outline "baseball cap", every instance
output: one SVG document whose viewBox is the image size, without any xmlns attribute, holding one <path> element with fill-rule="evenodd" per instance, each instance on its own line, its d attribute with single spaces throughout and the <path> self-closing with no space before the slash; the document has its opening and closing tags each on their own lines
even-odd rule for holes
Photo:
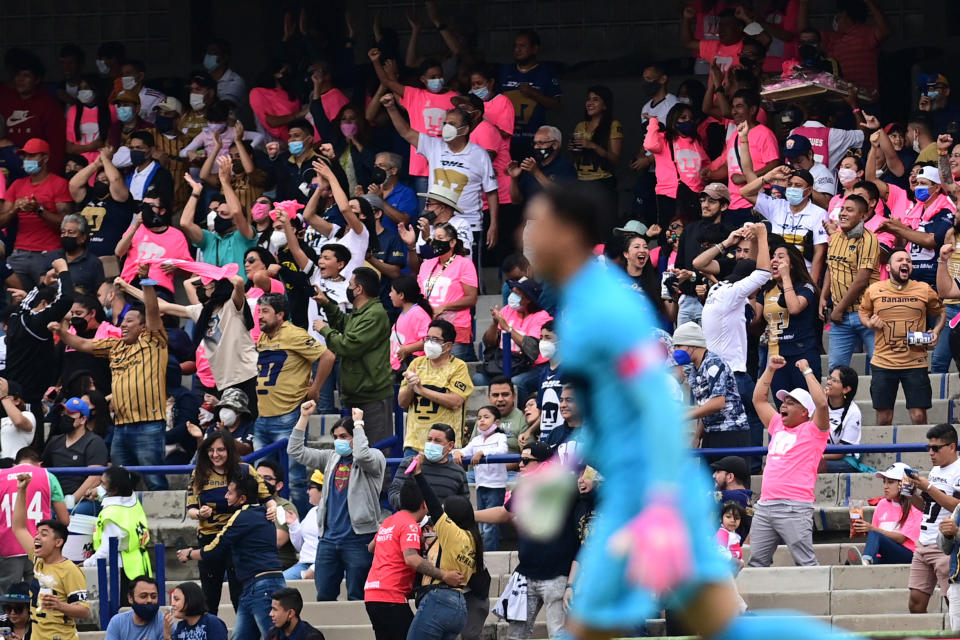
<svg viewBox="0 0 960 640">
<path fill-rule="evenodd" d="M 875 475 L 879 478 L 887 478 L 899 481 L 906 478 L 906 472 L 909 467 L 905 463 L 897 462 L 884 471 L 878 471 Z"/>
<path fill-rule="evenodd" d="M 30 593 L 29 586 L 24 581 L 10 585 L 0 597 L 0 603 L 5 604 L 11 604 L 15 605 L 20 604 L 29 606 L 30 602 Z"/>
<path fill-rule="evenodd" d="M 314 471 L 309 480 L 309 482 L 317 485 L 322 487 L 324 480 L 324 473 L 318 469 Z"/>
<path fill-rule="evenodd" d="M 803 406 L 812 417 L 816 407 L 811 395 L 807 390 L 800 388 L 796 388 L 791 391 L 781 390 L 776 393 L 776 398 L 782 402 L 788 396 Z"/>
<path fill-rule="evenodd" d="M 69 412 L 79 412 L 85 417 L 90 417 L 90 408 L 87 402 L 80 398 L 76 397 L 73 397 L 68 399 L 64 405 L 64 409 Z"/>
<path fill-rule="evenodd" d="M 648 229 L 647 225 L 637 220 L 630 220 L 622 227 L 614 228 L 614 232 L 618 234 L 635 234 L 643 236 L 647 233 Z"/>
<path fill-rule="evenodd" d="M 507 282 L 509 289 L 518 289 L 524 293 L 528 299 L 535 303 L 538 302 L 542 290 L 540 286 L 536 281 L 525 276 L 517 280 L 508 280 Z"/>
<path fill-rule="evenodd" d="M 925 178 L 936 184 L 941 184 L 940 174 L 938 168 L 931 166 L 924 166 L 917 175 L 917 178 Z"/>
<path fill-rule="evenodd" d="M 27 140 L 27 141 L 19 151 L 18 154 L 37 154 L 41 153 L 46 154 L 50 154 L 50 146 L 45 140 L 38 138 L 32 138 Z"/>
<path fill-rule="evenodd" d="M 739 480 L 745 483 L 749 478 L 749 469 L 746 460 L 739 456 L 727 456 L 715 461 L 709 466 L 715 471 L 722 471 L 732 473 Z"/>
<path fill-rule="evenodd" d="M 805 181 L 809 187 L 814 185 L 814 179 L 812 175 L 808 170 L 800 169 L 795 169 L 792 173 L 793 176 L 799 177 Z"/>
<path fill-rule="evenodd" d="M 119 103 L 128 103 L 140 105 L 140 101 L 139 94 L 131 91 L 122 91 L 113 98 L 112 103 L 116 104 Z"/>
<path fill-rule="evenodd" d="M 550 458 L 552 454 L 552 450 L 549 445 L 542 441 L 538 441 L 529 444 L 523 448 L 531 450 L 531 456 L 540 462 L 544 462 Z"/>
<path fill-rule="evenodd" d="M 724 200 L 728 202 L 730 201 L 730 193 L 728 187 L 724 184 L 716 182 L 706 185 L 700 195 L 705 195 L 715 200 Z"/>
<path fill-rule="evenodd" d="M 784 143 L 783 152 L 785 158 L 791 159 L 803 156 L 812 151 L 812 146 L 808 138 L 802 135 L 795 134 L 788 137 Z"/>
<path fill-rule="evenodd" d="M 183 107 L 180 100 L 172 96 L 167 96 L 154 107 L 154 111 L 173 111 L 182 115 L 183 111 Z"/>
<path fill-rule="evenodd" d="M 216 80 L 207 72 L 198 70 L 193 72 L 189 77 L 187 85 L 195 83 L 199 86 L 205 88 L 216 88 L 217 84 Z"/>
</svg>

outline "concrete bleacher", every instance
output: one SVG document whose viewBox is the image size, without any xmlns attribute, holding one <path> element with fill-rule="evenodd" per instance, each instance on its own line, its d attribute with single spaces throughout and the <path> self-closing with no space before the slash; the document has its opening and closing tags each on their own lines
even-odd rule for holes
<svg viewBox="0 0 960 640">
<path fill-rule="evenodd" d="M 914 631 L 947 629 L 946 608 L 938 592 L 931 598 L 927 614 L 908 614 L 907 566 L 844 566 L 851 546 L 862 547 L 863 538 L 849 539 L 849 500 L 866 500 L 882 495 L 882 482 L 871 473 L 819 474 L 815 492 L 815 551 L 820 567 L 794 567 L 788 550 L 783 545 L 774 553 L 773 568 L 745 568 L 736 579 L 739 590 L 751 609 L 792 609 L 852 631 Z M 893 426 L 876 426 L 876 414 L 870 405 L 870 381 L 863 353 L 854 355 L 851 365 L 860 375 L 856 399 L 863 415 L 862 444 L 924 443 L 926 430 L 933 424 L 953 421 L 955 397 L 960 397 L 960 377 L 952 363 L 950 374 L 930 374 L 933 402 L 925 425 L 911 425 L 902 392 L 897 397 Z M 178 540 L 190 545 L 196 541 L 196 522 L 184 519 L 185 501 L 184 491 L 143 493 L 143 504 L 149 518 L 153 540 L 167 545 L 166 565 L 167 592 L 182 580 L 197 580 L 197 563 L 179 564 L 174 556 Z M 311 579 L 290 582 L 302 592 L 305 601 L 304 618 L 323 632 L 328 640 L 366 640 L 374 637 L 362 602 L 348 602 L 343 587 L 338 602 L 314 603 L 316 590 Z M 499 551 L 484 555 L 492 576 L 491 597 L 497 597 L 517 563 L 516 551 Z M 865 463 L 881 470 L 898 460 L 924 472 L 931 466 L 926 452 L 912 453 L 873 453 L 862 456 Z M 309 438 L 311 446 L 333 446 L 328 431 L 339 415 L 322 415 L 311 418 Z M 480 296 L 477 315 L 478 336 L 490 323 L 489 307 L 500 303 L 497 295 Z M 506 624 L 490 614 L 484 630 L 484 640 L 506 640 Z M 94 619 L 85 628 L 94 629 L 99 594 L 96 571 L 86 570 Z M 478 408 L 486 403 L 487 387 L 477 387 L 467 403 L 469 422 Z M 231 627 L 235 619 L 225 584 L 218 615 Z M 664 635 L 665 627 L 663 619 L 653 619 L 648 624 L 649 635 Z M 533 638 L 547 638 L 542 611 L 534 630 Z M 103 640 L 103 631 L 87 630 L 80 634 L 82 640 Z M 751 487 L 758 496 L 763 477 L 754 475 Z M 826 355 L 821 362 L 824 377 L 829 373 Z M 865 507 L 865 517 L 872 517 L 873 507 Z M 749 560 L 749 545 L 744 548 L 745 560 Z M 467 363 L 472 374 L 477 363 Z"/>
</svg>

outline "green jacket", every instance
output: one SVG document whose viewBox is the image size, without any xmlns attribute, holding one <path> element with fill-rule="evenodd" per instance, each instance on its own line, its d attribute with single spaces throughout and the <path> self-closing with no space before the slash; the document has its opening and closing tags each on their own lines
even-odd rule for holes
<svg viewBox="0 0 960 640">
<path fill-rule="evenodd" d="M 387 397 L 393 392 L 394 377 L 389 361 L 390 335 L 390 321 L 380 299 L 374 299 L 349 314 L 344 314 L 334 302 L 322 306 L 329 324 L 320 331 L 329 349 L 340 358 L 340 377 L 342 401 L 346 404 L 361 404 L 377 401 Z"/>
</svg>

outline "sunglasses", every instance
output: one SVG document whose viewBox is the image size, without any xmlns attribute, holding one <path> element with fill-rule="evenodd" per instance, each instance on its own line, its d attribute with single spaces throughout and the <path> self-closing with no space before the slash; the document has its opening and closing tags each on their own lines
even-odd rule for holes
<svg viewBox="0 0 960 640">
<path fill-rule="evenodd" d="M 950 446 L 950 444 L 945 444 L 937 445 L 929 444 L 925 446 L 927 450 L 934 453 L 939 452 L 939 450 L 945 447 Z"/>
<path fill-rule="evenodd" d="M 5 613 L 12 613 L 21 614 L 27 611 L 27 605 L 4 605 L 2 608 Z"/>
<path fill-rule="evenodd" d="M 529 457 L 521 457 L 519 463 L 522 467 L 528 464 L 537 462 L 539 461 L 535 458 Z"/>
<path fill-rule="evenodd" d="M 244 260 L 245 265 L 246 264 L 252 264 L 256 262 L 258 258 L 250 257 L 249 257 Z"/>
</svg>

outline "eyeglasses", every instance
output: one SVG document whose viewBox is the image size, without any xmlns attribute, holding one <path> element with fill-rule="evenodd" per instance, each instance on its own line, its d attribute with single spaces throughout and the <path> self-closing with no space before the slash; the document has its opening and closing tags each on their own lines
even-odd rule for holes
<svg viewBox="0 0 960 640">
<path fill-rule="evenodd" d="M 950 159 L 951 158 L 960 158 L 960 153 L 953 153 L 949 154 Z"/>
<path fill-rule="evenodd" d="M 1 608 L 6 614 L 13 613 L 20 614 L 25 613 L 27 609 L 27 605 L 5 605 Z"/>
<path fill-rule="evenodd" d="M 668 226 L 668 230 L 672 231 L 676 230 L 683 229 L 683 224 L 677 223 L 675 223 Z"/>
<path fill-rule="evenodd" d="M 427 342 L 435 344 L 441 344 L 439 345 L 445 344 L 445 342 L 443 338 L 441 338 L 428 336 L 424 338 L 424 341 Z"/>
<path fill-rule="evenodd" d="M 950 446 L 949 444 L 933 445 L 935 444 L 927 444 L 926 447 L 927 451 L 935 453 L 941 449 L 945 447 Z"/>
</svg>

